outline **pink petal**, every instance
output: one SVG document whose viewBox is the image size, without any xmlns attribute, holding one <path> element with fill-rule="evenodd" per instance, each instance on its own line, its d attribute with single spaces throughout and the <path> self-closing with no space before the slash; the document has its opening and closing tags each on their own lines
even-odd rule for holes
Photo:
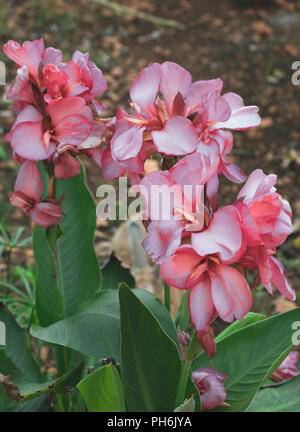
<svg viewBox="0 0 300 432">
<path fill-rule="evenodd" d="M 43 160 L 48 159 L 52 155 L 55 150 L 55 144 L 51 144 L 46 150 L 43 140 L 43 133 L 42 126 L 41 122 L 23 122 L 18 124 L 13 130 L 11 136 L 11 144 L 14 151 L 20 156 L 26 159 L 35 160 Z"/>
<path fill-rule="evenodd" d="M 55 137 L 57 141 L 61 144 L 70 144 L 75 146 L 80 144 L 86 140 L 89 136 L 92 129 L 92 123 L 85 117 L 81 115 L 71 115 L 65 117 L 56 125 L 55 132 Z"/>
<path fill-rule="evenodd" d="M 44 53 L 43 56 L 43 62 L 45 65 L 50 64 L 54 64 L 52 65 L 58 66 L 62 63 L 63 57 L 62 52 L 59 50 L 52 47 L 47 47 L 49 48 L 46 48 Z"/>
<path fill-rule="evenodd" d="M 259 109 L 257 106 L 245 106 L 241 97 L 233 93 L 228 93 L 222 96 L 227 101 L 230 106 L 231 110 L 231 115 L 229 119 L 216 124 L 214 127 L 219 128 L 224 128 L 240 130 L 245 129 L 251 128 L 260 125 L 261 119 L 258 113 Z"/>
<path fill-rule="evenodd" d="M 226 391 L 223 382 L 228 377 L 220 372 L 216 371 L 211 368 L 207 367 L 208 368 L 201 368 L 193 371 L 192 376 L 195 383 L 200 393 L 201 403 L 202 409 L 206 410 L 215 408 L 223 403 L 226 399 Z"/>
<path fill-rule="evenodd" d="M 237 320 L 242 320 L 246 314 L 250 311 L 252 304 L 252 296 L 247 282 L 243 275 L 236 269 L 227 265 L 217 264 L 213 266 L 212 274 L 210 272 L 211 279 L 213 300 L 216 308 L 220 313 L 220 317 L 226 321 L 232 321 L 234 316 Z M 226 294 L 231 305 L 231 308 L 221 304 L 225 300 Z M 226 292 L 222 294 L 221 285 Z M 232 313 L 232 315 L 228 314 Z"/>
<path fill-rule="evenodd" d="M 137 104 L 142 111 L 149 114 L 149 115 L 153 114 L 154 108 L 154 103 L 158 94 L 161 78 L 161 71 L 159 63 L 155 63 L 143 69 L 131 86 L 130 91 L 130 96 L 132 101 Z"/>
<path fill-rule="evenodd" d="M 237 199 L 240 199 L 247 204 L 251 203 L 255 199 L 257 200 L 262 198 L 266 195 L 268 195 L 275 192 L 276 190 L 274 186 L 277 180 L 277 176 L 273 174 L 265 175 L 261 169 L 255 169 L 249 176 L 247 181 L 238 194 Z"/>
<path fill-rule="evenodd" d="M 55 163 L 54 172 L 56 178 L 64 179 L 65 178 L 70 178 L 79 174 L 80 174 L 81 170 L 81 166 L 79 161 L 68 153 L 67 152 L 63 154 L 62 154 L 58 161 L 58 162 Z"/>
<path fill-rule="evenodd" d="M 210 166 L 210 160 L 204 155 L 196 152 L 184 157 L 178 161 L 175 166 L 168 171 L 172 179 L 183 188 L 186 185 L 190 185 L 196 187 L 200 185 L 204 185 L 214 174 L 216 172 L 217 166 Z"/>
<path fill-rule="evenodd" d="M 291 283 L 287 278 L 285 273 L 285 269 L 283 265 L 279 260 L 274 257 L 270 257 L 272 277 L 272 282 L 280 292 L 283 295 L 290 300 L 294 301 L 296 298 L 295 290 L 292 288 Z"/>
<path fill-rule="evenodd" d="M 30 214 L 32 218 L 36 223 L 38 225 L 42 227 L 48 227 L 52 225 L 56 224 L 60 222 L 63 214 L 61 207 L 57 204 L 53 203 L 40 202 L 31 210 Z"/>
<path fill-rule="evenodd" d="M 28 160 L 22 164 L 17 177 L 14 188 L 14 191 L 20 191 L 30 198 L 38 202 L 43 192 L 43 185 L 41 175 L 38 166 L 36 162 Z"/>
<path fill-rule="evenodd" d="M 178 64 L 171 62 L 166 62 L 161 65 L 162 76 L 161 85 L 160 89 L 164 99 L 168 112 L 171 113 L 172 109 L 173 101 L 176 96 L 179 91 L 184 98 L 186 97 L 190 89 L 192 82 L 191 74 Z"/>
<path fill-rule="evenodd" d="M 245 181 L 245 175 L 241 169 L 236 165 L 234 163 L 230 162 L 226 164 L 222 162 L 220 165 L 220 173 L 224 175 L 227 179 L 235 183 L 241 183 Z"/>
<path fill-rule="evenodd" d="M 144 177 L 140 184 L 139 191 L 144 199 L 148 217 L 152 220 L 162 220 L 169 221 L 174 219 L 174 208 L 179 207 L 181 208 L 184 200 L 182 191 L 180 185 L 177 185 L 171 178 L 168 171 L 162 171 L 158 170 L 150 173 Z"/>
<path fill-rule="evenodd" d="M 173 254 L 177 250 L 180 245 L 181 241 L 181 236 L 184 229 L 184 225 L 181 221 L 155 221 L 151 222 L 149 226 L 147 235 L 143 241 L 142 245 L 148 253 L 154 262 L 161 263 L 165 259 Z"/>
<path fill-rule="evenodd" d="M 108 181 L 111 181 L 125 174 L 125 169 L 119 162 L 112 158 L 111 152 L 110 148 L 106 148 L 103 153 L 101 162 L 102 170 L 104 178 Z"/>
<path fill-rule="evenodd" d="M 199 257 L 192 248 L 191 246 L 185 245 L 187 246 L 182 246 L 175 252 L 173 256 L 165 259 L 162 263 L 160 267 L 160 273 L 162 278 L 171 286 L 181 289 L 188 289 L 187 279 L 196 271 L 201 261 L 202 257 Z"/>
<path fill-rule="evenodd" d="M 204 231 L 200 233 L 194 233 L 191 235 L 192 239 L 192 246 L 199 255 L 204 256 L 212 254 L 217 254 L 223 263 L 230 263 L 234 262 L 240 258 L 244 252 L 246 247 L 241 227 L 241 223 L 238 210 L 233 206 L 227 206 L 216 212 L 213 217 L 208 228 Z"/>
<path fill-rule="evenodd" d="M 137 156 L 141 149 L 143 142 L 143 133 L 146 127 L 136 126 L 130 126 L 123 124 L 121 125 L 123 126 L 117 127 L 116 131 L 113 136 L 111 142 L 111 151 L 114 159 L 121 161 Z"/>
<path fill-rule="evenodd" d="M 209 92 L 214 91 L 220 94 L 222 90 L 223 84 L 222 80 L 220 78 L 209 80 L 206 81 L 204 80 L 197 81 L 193 83 L 188 94 L 186 98 L 186 116 L 194 112 L 202 111 L 203 107 L 203 97 L 209 93 Z"/>
<path fill-rule="evenodd" d="M 85 101 L 80 97 L 65 97 L 52 104 L 47 106 L 46 111 L 51 117 L 52 124 L 55 128 L 65 117 L 73 115 L 82 115 L 92 122 L 93 117 L 90 108 L 87 107 Z"/>
<path fill-rule="evenodd" d="M 197 146 L 197 135 L 196 131 L 191 122 L 187 119 L 179 116 L 175 116 L 166 122 L 164 128 L 159 131 L 153 131 L 152 134 L 153 141 L 158 151 L 165 154 L 172 155 L 182 155 L 190 153 L 196 150 Z"/>
<path fill-rule="evenodd" d="M 214 313 L 214 307 L 211 294 L 211 285 L 210 280 L 208 276 L 204 276 L 200 282 L 192 288 L 189 297 L 189 308 L 191 320 L 197 331 L 204 330 L 205 328 L 212 318 Z"/>
<path fill-rule="evenodd" d="M 29 71 L 30 75 L 38 81 L 38 69 L 41 62 L 44 51 L 44 42 L 42 38 L 40 40 L 26 41 L 21 45 L 17 42 L 10 40 L 4 45 L 3 49 L 4 53 L 20 67 L 26 65 Z"/>
<path fill-rule="evenodd" d="M 230 107 L 226 100 L 222 97 L 215 93 L 209 93 L 205 98 L 203 109 L 204 113 L 203 114 L 203 122 L 207 123 L 212 122 L 226 122 L 230 117 L 231 112 Z"/>
</svg>

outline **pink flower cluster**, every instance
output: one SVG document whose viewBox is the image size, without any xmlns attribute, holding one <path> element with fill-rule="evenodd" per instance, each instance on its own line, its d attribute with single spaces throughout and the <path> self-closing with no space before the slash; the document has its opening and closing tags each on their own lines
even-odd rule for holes
<svg viewBox="0 0 300 432">
<path fill-rule="evenodd" d="M 260 168 L 252 172 L 233 204 L 219 209 L 218 191 L 220 174 L 237 183 L 243 182 L 246 175 L 228 158 L 233 146 L 233 136 L 229 130 L 243 130 L 259 125 L 260 119 L 257 106 L 245 106 L 241 97 L 234 93 L 222 93 L 223 84 L 220 78 L 193 82 L 190 73 L 173 62 L 154 63 L 142 70 L 130 88 L 131 114 L 119 108 L 115 118 L 94 120 L 92 108 L 98 116 L 105 108 L 97 98 L 107 89 L 107 83 L 102 73 L 89 59 L 89 55 L 75 50 L 71 61 L 63 63 L 61 51 L 45 47 L 42 39 L 20 44 L 10 40 L 4 47 L 4 53 L 19 66 L 16 80 L 8 92 L 8 98 L 13 100 L 13 110 L 17 117 L 12 129 L 7 135 L 17 160 L 22 164 L 11 199 L 12 204 L 20 208 L 38 224 L 45 227 L 59 222 L 62 215 L 60 205 L 51 194 L 42 201 L 42 182 L 36 161 L 45 161 L 50 177 L 63 178 L 79 175 L 80 165 L 77 156 L 83 154 L 93 158 L 102 169 L 104 177 L 110 181 L 128 173 L 132 184 L 137 184 L 145 199 L 149 221 L 148 232 L 143 245 L 154 261 L 161 264 L 161 275 L 168 284 L 181 290 L 189 290 L 189 304 L 191 319 L 199 335 L 209 335 L 208 325 L 216 315 L 228 322 L 243 318 L 251 308 L 252 296 L 246 277 L 247 270 L 258 270 L 256 282 L 260 281 L 272 295 L 274 285 L 287 299 L 295 300 L 295 293 L 286 277 L 284 267 L 275 256 L 277 247 L 281 245 L 292 230 L 290 205 L 275 191 L 276 175 L 265 175 Z M 153 186 L 175 191 L 168 206 L 160 193 L 152 194 Z M 160 165 L 160 170 L 145 175 L 145 161 L 153 157 Z M 212 343 L 208 350 L 213 356 L 214 348 Z"/>
<path fill-rule="evenodd" d="M 12 147 L 15 159 L 22 164 L 11 200 L 13 205 L 20 208 L 27 214 L 39 225 L 47 227 L 60 221 L 62 214 L 59 203 L 55 203 L 52 196 L 47 197 L 44 201 L 40 201 L 43 189 L 41 178 L 37 165 L 37 161 L 44 161 L 47 165 L 49 171 L 53 171 L 55 178 L 65 178 L 74 176 L 80 173 L 80 163 L 75 156 L 84 153 L 98 161 L 98 149 L 94 147 L 93 142 L 100 144 L 103 128 L 94 123 L 91 105 L 98 115 L 106 108 L 96 99 L 107 89 L 107 83 L 102 73 L 89 58 L 89 54 L 84 54 L 75 50 L 71 61 L 64 63 L 61 51 L 53 48 L 44 48 L 44 40 L 25 41 L 22 45 L 12 40 L 5 44 L 3 49 L 5 54 L 18 65 L 17 78 L 8 91 L 7 98 L 14 101 L 12 107 L 13 111 L 17 116 L 12 128 L 6 136 Z"/>
<path fill-rule="evenodd" d="M 233 204 L 218 209 L 218 199 L 219 175 L 224 175 L 231 181 L 242 182 L 246 177 L 227 157 L 233 146 L 233 135 L 224 129 L 244 129 L 259 125 L 260 119 L 257 106 L 246 107 L 240 97 L 232 92 L 221 95 L 222 83 L 220 79 L 192 82 L 190 74 L 177 64 L 167 62 L 160 65 L 156 63 L 144 69 L 133 83 L 130 92 L 133 115 L 119 109 L 115 125 L 116 129 L 110 144 L 112 157 L 121 163 L 138 158 L 145 149 L 152 154 L 159 152 L 165 161 L 169 155 L 177 156 L 177 163 L 167 170 L 160 170 L 147 174 L 140 182 L 139 189 L 145 200 L 147 216 L 149 220 L 148 232 L 143 244 L 152 259 L 161 265 L 161 276 L 170 286 L 189 291 L 189 304 L 191 320 L 200 335 L 216 315 L 228 322 L 232 322 L 235 318 L 241 320 L 251 310 L 252 296 L 246 277 L 247 269 L 256 270 L 263 285 L 272 294 L 274 286 L 289 299 L 295 300 L 295 293 L 286 277 L 283 265 L 274 257 L 277 247 L 283 243 L 292 230 L 290 205 L 275 191 L 276 175 L 267 175 L 258 169 L 252 172 Z M 170 190 L 174 191 L 171 200 L 168 194 Z"/>
</svg>

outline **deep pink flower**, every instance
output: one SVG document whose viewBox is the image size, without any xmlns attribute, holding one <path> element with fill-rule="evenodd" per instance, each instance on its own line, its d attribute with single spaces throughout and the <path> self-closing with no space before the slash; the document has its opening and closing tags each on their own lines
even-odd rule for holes
<svg viewBox="0 0 300 432">
<path fill-rule="evenodd" d="M 27 41 L 20 45 L 17 41 L 10 40 L 4 45 L 3 49 L 4 53 L 20 67 L 25 65 L 32 80 L 36 86 L 40 87 L 41 81 L 40 71 L 43 66 L 50 63 L 58 66 L 62 61 L 62 55 L 61 51 L 50 47 L 45 49 L 43 39 L 31 41 Z"/>
<path fill-rule="evenodd" d="M 218 167 L 209 166 L 209 160 L 204 156 L 196 152 L 183 158 L 172 168 L 168 171 L 157 171 L 150 173 L 143 178 L 138 189 L 141 193 L 145 201 L 147 210 L 147 215 L 151 222 L 149 226 L 147 235 L 143 242 L 144 247 L 155 262 L 161 263 L 163 259 L 171 255 L 180 246 L 181 240 L 183 235 L 202 230 L 204 225 L 204 217 L 203 188 L 205 184 L 214 173 Z"/>
<path fill-rule="evenodd" d="M 33 160 L 45 160 L 50 158 L 57 149 L 57 147 L 67 145 L 76 146 L 83 142 L 89 135 L 92 129 L 93 124 L 92 113 L 89 107 L 85 105 L 85 101 L 79 97 L 69 97 L 57 101 L 57 102 L 46 107 L 47 116 L 43 116 L 35 107 L 28 105 L 19 113 L 10 133 L 5 137 L 10 140 L 12 148 L 17 154 L 23 158 Z"/>
<path fill-rule="evenodd" d="M 12 205 L 22 210 L 26 215 L 30 215 L 31 217 L 39 226 L 46 227 L 59 223 L 63 213 L 59 204 L 51 201 L 46 201 L 42 202 L 41 198 L 43 190 L 43 185 L 41 175 L 36 162 L 32 161 L 27 161 L 22 164 L 15 183 L 14 191 L 11 195 L 11 201 Z"/>
<path fill-rule="evenodd" d="M 226 391 L 223 383 L 228 377 L 227 375 L 210 367 L 204 367 L 195 370 L 191 373 L 195 384 L 198 389 L 200 396 L 202 408 L 204 410 L 212 409 L 220 405 L 225 401 L 226 397 Z"/>
<path fill-rule="evenodd" d="M 275 185 L 277 180 L 277 176 L 273 174 L 265 175 L 261 169 L 257 169 L 250 174 L 247 181 L 238 194 L 236 206 L 239 208 L 241 215 L 245 232 L 247 233 L 247 241 L 250 246 L 254 246 L 263 245 L 267 248 L 274 248 L 280 245 L 285 241 L 287 237 L 292 231 L 292 224 L 291 220 L 292 214 L 289 203 L 280 196 L 276 191 Z"/>
<path fill-rule="evenodd" d="M 291 351 L 285 359 L 275 371 L 270 378 L 271 379 L 275 381 L 282 381 L 298 376 L 300 372 L 297 368 L 297 365 L 299 361 L 299 353 L 296 351 Z"/>
<path fill-rule="evenodd" d="M 105 108 L 96 98 L 107 90 L 107 82 L 103 75 L 102 71 L 92 62 L 89 59 L 89 53 L 84 54 L 79 51 L 75 51 L 72 58 L 72 61 L 58 66 L 51 64 L 49 64 L 43 68 L 43 79 L 48 92 L 45 95 L 45 99 L 47 103 L 51 103 L 52 101 L 63 97 L 74 96 L 81 96 L 87 103 L 92 102 L 94 109 L 99 116 Z"/>
<path fill-rule="evenodd" d="M 181 245 L 172 256 L 167 258 L 162 262 L 160 270 L 162 278 L 171 286 L 181 289 L 190 289 L 189 306 L 191 319 L 197 331 L 204 330 L 216 313 L 226 322 L 232 322 L 234 318 L 241 320 L 250 310 L 252 303 L 252 296 L 247 282 L 240 272 L 229 265 L 239 259 L 244 252 L 246 246 L 241 227 L 238 213 L 234 206 L 227 206 L 215 213 L 207 229 L 199 233 L 191 233 L 192 245 Z"/>
<path fill-rule="evenodd" d="M 273 256 L 276 252 L 276 247 L 283 243 L 292 230 L 291 215 L 292 217 L 291 209 L 289 203 L 278 194 L 274 186 L 277 179 L 277 175 L 265 175 L 262 170 L 258 169 L 251 173 L 246 183 L 238 194 L 238 199 L 235 205 L 238 209 L 240 213 L 242 222 L 243 230 L 246 234 L 248 247 L 244 255 L 240 258 L 240 263 L 245 267 L 253 270 L 258 269 L 260 278 L 262 283 L 270 294 L 272 294 L 274 285 L 285 296 L 291 300 L 295 300 L 295 292 L 286 276 L 284 267 L 279 260 Z"/>
<path fill-rule="evenodd" d="M 257 107 L 245 107 L 241 98 L 231 92 L 221 97 L 222 83 L 220 79 L 193 82 L 190 73 L 180 66 L 171 62 L 166 62 L 161 65 L 154 63 L 143 69 L 130 88 L 131 105 L 135 112 L 132 116 L 119 110 L 116 128 L 116 132 L 112 140 L 112 155 L 118 161 L 134 157 L 138 154 L 144 141 L 151 141 L 156 151 L 167 154 L 176 155 L 185 155 L 197 150 L 199 142 L 208 146 L 213 139 L 209 135 L 217 136 L 216 130 L 224 128 L 239 129 L 249 128 L 259 124 L 260 120 Z M 119 122 L 122 118 L 122 124 L 119 130 Z M 163 99 L 159 98 L 161 93 Z"/>
</svg>

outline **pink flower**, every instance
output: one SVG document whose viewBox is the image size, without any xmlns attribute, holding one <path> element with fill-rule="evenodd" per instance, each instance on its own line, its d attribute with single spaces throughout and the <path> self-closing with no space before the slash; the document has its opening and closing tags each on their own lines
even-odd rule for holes
<svg viewBox="0 0 300 432">
<path fill-rule="evenodd" d="M 42 37 L 40 40 L 28 41 L 24 42 L 21 46 L 17 41 L 10 40 L 4 45 L 3 49 L 4 53 L 20 67 L 22 67 L 25 65 L 32 80 L 36 85 L 36 86 L 40 87 L 40 69 L 45 65 L 49 63 L 56 65 L 60 64 L 62 61 L 62 53 L 58 50 L 51 47 L 45 49 Z"/>
<path fill-rule="evenodd" d="M 247 181 L 238 194 L 236 206 L 239 208 L 241 215 L 245 232 L 247 233 L 247 241 L 250 246 L 254 246 L 263 245 L 267 248 L 274 248 L 280 245 L 285 241 L 287 237 L 292 231 L 292 224 L 291 220 L 292 214 L 289 203 L 280 196 L 276 191 L 275 185 L 277 180 L 277 176 L 273 174 L 265 175 L 261 169 L 257 169 L 250 174 Z"/>
<path fill-rule="evenodd" d="M 209 166 L 209 161 L 205 156 L 198 153 L 194 153 L 180 160 L 173 168 L 168 171 L 157 171 L 150 173 L 143 178 L 140 184 L 139 190 L 144 198 L 147 208 L 147 215 L 151 222 L 148 228 L 148 233 L 143 242 L 144 247 L 155 262 L 161 263 L 164 259 L 172 254 L 180 245 L 182 236 L 190 235 L 191 232 L 203 230 L 204 206 L 202 193 L 205 184 L 214 173 L 217 167 Z"/>
<path fill-rule="evenodd" d="M 43 185 L 41 175 L 36 162 L 32 161 L 25 161 L 21 167 L 15 183 L 14 191 L 11 195 L 11 204 L 16 207 L 21 209 L 26 215 L 30 215 L 31 217 L 39 226 L 46 227 L 59 223 L 63 214 L 60 205 L 51 201 L 46 201 L 42 202 L 41 198 L 43 190 Z"/>
<path fill-rule="evenodd" d="M 245 267 L 253 270 L 258 268 L 260 278 L 269 293 L 273 294 L 273 284 L 285 296 L 291 300 L 295 300 L 295 292 L 285 274 L 284 266 L 273 256 L 276 252 L 276 247 L 283 243 L 287 237 L 292 232 L 291 213 L 289 203 L 278 194 L 274 186 L 277 178 L 275 175 L 265 175 L 262 170 L 258 169 L 251 173 L 246 183 L 238 194 L 238 199 L 235 205 L 238 209 L 240 213 L 242 222 L 243 230 L 246 235 L 248 247 L 243 257 L 239 261 Z"/>
<path fill-rule="evenodd" d="M 171 286 L 181 289 L 190 289 L 189 305 L 191 320 L 197 331 L 203 331 L 216 313 L 226 322 L 232 322 L 234 318 L 241 320 L 250 310 L 252 303 L 251 293 L 247 282 L 240 272 L 229 265 L 239 259 L 244 252 L 246 247 L 241 227 L 238 213 L 234 206 L 227 206 L 215 213 L 208 227 L 200 233 L 192 233 L 191 237 L 192 245 L 181 245 L 172 256 L 167 258 L 162 262 L 160 270 L 162 278 Z"/>
<path fill-rule="evenodd" d="M 297 365 L 299 361 L 299 353 L 296 351 L 291 351 L 285 359 L 276 370 L 272 375 L 270 378 L 271 379 L 275 381 L 282 381 L 290 379 L 299 375 L 300 373 L 297 368 Z"/>
<path fill-rule="evenodd" d="M 182 155 L 194 152 L 198 147 L 199 142 L 208 146 L 213 139 L 210 135 L 216 136 L 216 130 L 223 128 L 240 129 L 249 128 L 257 125 L 260 121 L 257 107 L 245 107 L 241 98 L 231 92 L 221 97 L 222 83 L 220 79 L 193 82 L 190 73 L 180 66 L 171 62 L 166 62 L 161 65 L 154 63 L 143 69 L 130 88 L 131 105 L 135 112 L 134 116 L 119 111 L 118 116 L 116 133 L 112 139 L 112 155 L 118 161 L 137 156 L 144 141 L 151 141 L 156 151 L 170 155 Z M 123 121 L 119 129 L 119 122 L 122 118 Z M 163 100 L 159 97 L 159 93 L 163 96 Z"/>
<path fill-rule="evenodd" d="M 90 108 L 86 106 L 84 100 L 78 97 L 70 97 L 59 100 L 45 109 L 47 115 L 43 116 L 35 107 L 28 105 L 20 111 L 8 137 L 11 143 L 13 150 L 22 158 L 33 160 L 45 160 L 50 158 L 59 146 L 63 146 L 67 144 L 76 147 L 88 137 L 91 131 L 93 123 L 92 114 Z"/>
<path fill-rule="evenodd" d="M 96 98 L 105 92 L 107 88 L 107 82 L 103 75 L 102 71 L 92 62 L 89 59 L 89 53 L 84 54 L 79 51 L 75 51 L 72 58 L 72 61 L 58 66 L 51 64 L 49 64 L 43 68 L 43 78 L 47 91 L 45 98 L 46 102 L 50 103 L 54 100 L 64 97 L 73 96 L 81 96 L 87 103 L 92 102 L 94 109 L 99 116 L 105 108 Z"/>
<path fill-rule="evenodd" d="M 212 409 L 220 405 L 225 401 L 226 397 L 226 391 L 223 382 L 229 377 L 226 375 L 210 367 L 203 367 L 196 370 L 192 372 L 192 376 L 195 384 L 198 389 L 200 396 L 202 408 L 204 410 Z"/>
</svg>

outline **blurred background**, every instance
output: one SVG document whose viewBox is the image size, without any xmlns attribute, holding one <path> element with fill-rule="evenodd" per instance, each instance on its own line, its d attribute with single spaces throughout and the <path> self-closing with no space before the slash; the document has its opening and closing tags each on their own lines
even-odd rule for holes
<svg viewBox="0 0 300 432">
<path fill-rule="evenodd" d="M 258 104 L 262 117 L 261 127 L 247 131 L 234 133 L 235 145 L 231 158 L 248 174 L 255 168 L 261 168 L 267 173 L 276 173 L 278 177 L 278 190 L 291 204 L 294 214 L 294 232 L 280 250 L 279 254 L 298 293 L 298 304 L 300 289 L 300 196 L 299 190 L 300 156 L 300 111 L 299 107 L 300 87 L 292 84 L 292 63 L 300 59 L 300 2 L 296 0 L 200 0 L 119 0 L 119 6 L 107 0 L 0 0 L 0 29 L 1 45 L 11 38 L 19 42 L 43 37 L 47 46 L 53 46 L 63 51 L 66 61 L 70 59 L 74 50 L 89 51 L 91 60 L 102 69 L 110 87 L 101 100 L 109 106 L 107 116 L 113 115 L 119 106 L 127 107 L 130 84 L 142 68 L 150 62 L 175 61 L 190 71 L 195 80 L 221 77 L 224 82 L 224 92 L 232 91 L 241 95 L 247 105 Z M 7 86 L 0 86 L 0 223 L 1 284 L 7 288 L 5 294 L 14 292 L 12 287 L 24 288 L 24 282 L 32 291 L 34 282 L 29 222 L 20 212 L 9 205 L 9 195 L 13 189 L 17 166 L 11 157 L 11 151 L 3 136 L 10 128 L 14 119 L 10 111 L 10 104 L 6 99 Z M 285 311 L 295 306 L 278 295 L 272 298 L 259 288 L 255 296 L 255 310 L 268 314 Z M 100 261 L 110 250 L 111 227 L 99 221 L 96 239 Z M 100 169 L 94 164 L 88 162 L 88 183 L 94 196 L 97 186 L 102 182 Z M 220 193 L 224 197 L 223 204 L 231 203 L 240 187 L 224 180 Z M 0 58 L 6 65 L 6 81 L 9 85 L 16 75 L 16 66 L 1 53 Z"/>
</svg>

